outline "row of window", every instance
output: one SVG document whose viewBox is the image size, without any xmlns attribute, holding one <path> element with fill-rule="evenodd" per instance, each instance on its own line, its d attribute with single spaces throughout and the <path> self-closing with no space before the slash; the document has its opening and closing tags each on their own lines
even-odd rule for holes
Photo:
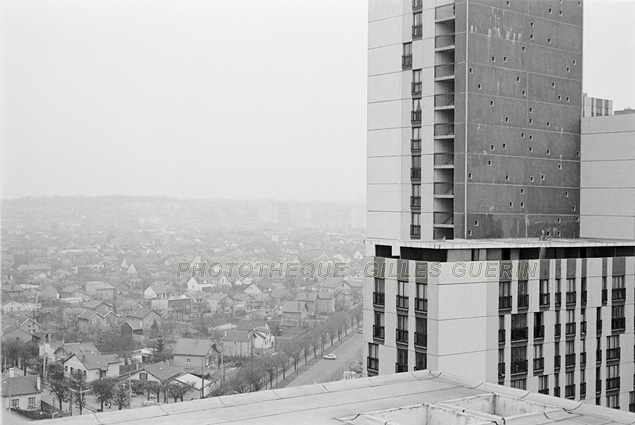
<svg viewBox="0 0 635 425">
<path fill-rule="evenodd" d="M 370 375 L 377 374 L 379 370 L 379 345 L 374 343 L 369 343 L 368 348 L 367 369 Z M 397 361 L 395 365 L 395 373 L 408 372 L 408 350 L 397 348 Z M 427 358 L 425 353 L 421 352 L 415 352 L 415 363 L 414 370 L 422 370 L 427 369 Z"/>
</svg>

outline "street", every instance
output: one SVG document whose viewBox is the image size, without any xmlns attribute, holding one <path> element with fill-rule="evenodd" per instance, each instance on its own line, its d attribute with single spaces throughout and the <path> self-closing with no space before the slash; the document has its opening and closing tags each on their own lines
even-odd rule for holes
<svg viewBox="0 0 635 425">
<path fill-rule="evenodd" d="M 357 361 L 361 359 L 363 338 L 361 334 L 356 333 L 331 352 L 337 355 L 337 360 L 332 360 L 320 359 L 316 364 L 312 366 L 287 385 L 288 386 L 297 386 L 325 382 L 342 379 L 343 373 L 345 371 Z"/>
</svg>

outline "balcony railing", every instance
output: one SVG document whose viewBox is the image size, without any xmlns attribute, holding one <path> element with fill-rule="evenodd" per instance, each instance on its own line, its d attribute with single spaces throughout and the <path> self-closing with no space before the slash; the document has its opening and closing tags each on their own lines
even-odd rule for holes
<svg viewBox="0 0 635 425">
<path fill-rule="evenodd" d="M 415 332 L 415 346 L 422 347 L 424 348 L 427 347 L 427 334 L 419 333 L 420 332 Z"/>
<path fill-rule="evenodd" d="M 501 377 L 505 375 L 505 371 L 506 365 L 504 362 L 498 364 L 498 375 Z"/>
<path fill-rule="evenodd" d="M 599 336 L 602 332 L 602 320 L 598 320 L 596 323 L 596 332 Z"/>
<path fill-rule="evenodd" d="M 443 107 L 454 106 L 455 104 L 455 99 L 454 94 L 439 94 L 434 96 L 434 106 L 437 107 Z"/>
<path fill-rule="evenodd" d="M 455 5 L 453 4 L 448 4 L 450 5 L 441 6 L 436 8 L 435 13 L 435 20 L 450 19 L 454 17 L 455 15 Z"/>
<path fill-rule="evenodd" d="M 542 394 L 549 395 L 549 390 L 547 387 L 546 389 L 542 389 L 538 390 L 538 393 Z"/>
<path fill-rule="evenodd" d="M 385 304 L 385 295 L 384 293 L 380 293 L 374 292 L 373 295 L 373 304 L 377 306 L 384 306 Z"/>
<path fill-rule="evenodd" d="M 499 329 L 498 332 L 498 339 L 499 343 L 505 343 L 506 339 L 506 330 L 504 329 Z"/>
<path fill-rule="evenodd" d="M 580 353 L 580 365 L 582 366 L 586 365 L 586 353 L 584 352 L 582 353 Z"/>
<path fill-rule="evenodd" d="M 423 6 L 423 0 L 413 0 L 412 5 L 412 9 L 416 11 L 417 10 L 421 10 Z"/>
<path fill-rule="evenodd" d="M 586 395 L 586 383 L 580 383 L 579 394 L 580 392 L 580 398 L 583 399 Z"/>
<path fill-rule="evenodd" d="M 396 307 L 399 309 L 408 309 L 409 297 L 405 296 L 397 295 L 396 298 Z"/>
<path fill-rule="evenodd" d="M 420 180 L 421 178 L 421 168 L 411 168 L 411 179 Z"/>
<path fill-rule="evenodd" d="M 419 196 L 411 196 L 410 200 L 410 204 L 411 208 L 421 208 L 421 197 Z"/>
<path fill-rule="evenodd" d="M 596 387 L 595 385 L 596 390 L 596 394 L 600 394 L 602 391 L 602 381 L 600 380 L 596 380 Z"/>
<path fill-rule="evenodd" d="M 561 324 L 555 324 L 554 327 L 554 335 L 557 339 L 558 338 L 561 336 Z"/>
<path fill-rule="evenodd" d="M 504 310 L 511 309 L 512 301 L 512 297 L 510 296 L 500 296 L 499 299 L 499 310 Z"/>
<path fill-rule="evenodd" d="M 557 306 L 561 305 L 561 292 L 556 292 L 555 295 L 555 305 Z"/>
<path fill-rule="evenodd" d="M 526 340 L 528 339 L 528 328 L 527 327 L 523 328 L 511 329 L 511 341 L 515 341 Z"/>
<path fill-rule="evenodd" d="M 411 225 L 410 228 L 411 237 L 414 237 L 419 238 L 421 235 L 421 226 L 419 225 Z"/>
<path fill-rule="evenodd" d="M 518 308 L 528 308 L 529 304 L 529 295 L 527 294 L 520 294 L 519 296 L 518 294 L 517 304 Z"/>
<path fill-rule="evenodd" d="M 428 302 L 428 300 L 424 298 L 415 298 L 415 311 L 420 312 L 427 312 Z"/>
<path fill-rule="evenodd" d="M 420 82 L 414 82 L 412 83 L 411 84 L 411 93 L 414 97 L 415 96 L 421 95 L 422 91 L 422 83 Z"/>
<path fill-rule="evenodd" d="M 449 166 L 454 165 L 454 155 L 453 151 L 448 153 L 435 153 L 434 156 L 434 165 L 437 166 Z"/>
<path fill-rule="evenodd" d="M 455 34 L 449 34 L 445 35 L 435 36 L 435 48 L 438 48 L 436 49 L 442 48 L 451 47 L 455 45 Z"/>
<path fill-rule="evenodd" d="M 611 327 L 613 331 L 623 331 L 625 328 L 625 319 L 626 318 L 623 317 L 619 318 L 613 318 L 611 321 Z"/>
<path fill-rule="evenodd" d="M 454 187 L 453 183 L 434 183 L 434 194 L 437 195 L 453 196 L 454 194 Z"/>
<path fill-rule="evenodd" d="M 613 289 L 612 290 L 612 301 L 615 302 L 621 302 L 625 301 L 626 297 L 626 289 L 624 288 L 615 288 Z"/>
<path fill-rule="evenodd" d="M 379 360 L 378 358 L 368 357 L 367 358 L 367 368 L 371 370 L 378 371 Z"/>
<path fill-rule="evenodd" d="M 548 293 L 541 293 L 540 296 L 540 306 L 543 307 L 548 307 L 550 304 L 550 294 Z"/>
<path fill-rule="evenodd" d="M 454 77 L 455 69 L 454 63 L 449 63 L 451 64 L 436 65 L 434 69 L 435 77 L 436 79 Z"/>
<path fill-rule="evenodd" d="M 421 150 L 421 139 L 411 139 L 411 150 L 414 152 L 420 152 Z"/>
<path fill-rule="evenodd" d="M 607 289 L 603 289 L 602 292 L 602 303 L 603 305 L 607 305 L 608 297 L 608 293 Z"/>
<path fill-rule="evenodd" d="M 373 337 L 377 339 L 384 339 L 385 337 L 385 327 L 383 326 L 373 325 Z"/>
<path fill-rule="evenodd" d="M 454 217 L 453 213 L 441 212 L 435 212 L 434 215 L 434 225 L 451 225 L 455 224 L 453 219 Z"/>
<path fill-rule="evenodd" d="M 565 327 L 566 336 L 574 336 L 576 333 L 576 323 L 567 323 Z"/>
<path fill-rule="evenodd" d="M 581 335 L 586 335 L 587 331 L 587 322 L 585 321 L 583 321 L 579 324 L 581 324 Z"/>
<path fill-rule="evenodd" d="M 621 356 L 621 351 L 620 347 L 616 347 L 616 348 L 607 349 L 606 352 L 606 360 L 608 361 L 615 360 L 619 360 Z"/>
<path fill-rule="evenodd" d="M 544 338 L 545 325 L 541 325 L 539 326 L 534 326 L 534 339 L 540 339 Z"/>
<path fill-rule="evenodd" d="M 412 65 L 412 55 L 410 54 L 408 55 L 402 55 L 402 69 L 411 69 Z"/>
<path fill-rule="evenodd" d="M 421 123 L 422 112 L 421 110 L 411 111 L 411 122 L 412 124 L 416 124 Z"/>
<path fill-rule="evenodd" d="M 566 292 L 566 303 L 568 306 L 577 304 L 576 303 L 576 292 L 574 291 L 570 292 Z"/>
<path fill-rule="evenodd" d="M 554 387 L 554 396 L 556 397 L 560 397 L 560 387 Z"/>
<path fill-rule="evenodd" d="M 440 123 L 434 125 L 434 137 L 453 136 L 454 134 L 454 124 L 452 123 Z"/>
<path fill-rule="evenodd" d="M 600 350 L 596 350 L 596 363 L 598 363 L 598 364 L 602 362 L 602 351 Z"/>
<path fill-rule="evenodd" d="M 400 329 L 396 329 L 396 341 L 402 343 L 408 343 L 408 331 L 406 330 Z"/>
<path fill-rule="evenodd" d="M 554 355 L 554 368 L 556 369 L 560 369 L 561 365 L 561 357 L 560 355 L 556 355 L 555 357 Z"/>
<path fill-rule="evenodd" d="M 409 371 L 408 370 L 408 365 L 406 364 L 398 363 L 398 361 L 395 365 L 395 373 L 400 373 Z"/>
<path fill-rule="evenodd" d="M 419 25 L 413 25 L 412 28 L 412 37 L 415 38 L 421 38 L 422 36 L 422 24 L 417 24 Z"/>
<path fill-rule="evenodd" d="M 544 358 L 537 358 L 533 360 L 533 368 L 534 372 L 540 371 L 544 370 Z"/>
<path fill-rule="evenodd" d="M 519 360 L 517 361 L 513 361 L 511 364 L 511 373 L 512 375 L 517 374 L 527 373 L 528 367 L 528 360 Z"/>
<path fill-rule="evenodd" d="M 575 385 L 566 385 L 565 388 L 565 397 L 570 398 L 574 398 L 575 396 Z"/>
<path fill-rule="evenodd" d="M 581 294 L 581 303 L 583 306 L 587 304 L 587 292 L 585 289 Z"/>
<path fill-rule="evenodd" d="M 566 354 L 565 357 L 565 366 L 569 367 L 571 366 L 575 366 L 576 360 L 576 355 L 575 353 L 573 354 Z"/>
<path fill-rule="evenodd" d="M 620 388 L 620 377 L 616 377 L 614 378 L 610 378 L 606 379 L 606 391 L 618 389 Z"/>
</svg>

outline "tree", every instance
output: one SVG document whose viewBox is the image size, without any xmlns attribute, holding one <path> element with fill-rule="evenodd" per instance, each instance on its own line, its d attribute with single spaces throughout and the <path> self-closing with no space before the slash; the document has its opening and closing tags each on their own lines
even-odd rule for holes
<svg viewBox="0 0 635 425">
<path fill-rule="evenodd" d="M 29 342 L 21 346 L 19 350 L 19 355 L 22 360 L 23 372 L 26 376 L 27 363 L 34 359 L 37 359 L 39 356 L 39 349 L 38 344 L 33 342 Z"/>
<path fill-rule="evenodd" d="M 179 397 L 183 403 L 183 398 L 185 394 L 189 391 L 189 387 L 180 383 L 172 383 L 168 385 L 168 392 L 170 396 L 174 398 L 174 399 L 175 404 L 178 400 Z"/>
<path fill-rule="evenodd" d="M 91 386 L 94 394 L 101 405 L 102 412 L 104 408 L 104 404 L 110 402 L 114 398 L 115 392 L 116 380 L 111 378 L 110 378 L 93 381 Z"/>
<path fill-rule="evenodd" d="M 86 405 L 86 399 L 84 387 L 85 388 L 87 387 L 86 378 L 81 370 L 77 370 L 77 371 L 73 373 L 71 380 L 73 385 L 74 395 L 73 399 L 75 404 L 79 410 L 79 414 L 81 415 Z"/>
<path fill-rule="evenodd" d="M 158 323 L 155 318 L 152 324 L 150 330 L 150 338 L 152 339 L 156 339 L 160 336 L 162 336 L 161 331 L 159 327 Z"/>
<path fill-rule="evenodd" d="M 57 399 L 59 403 L 59 408 L 61 412 L 62 409 L 62 403 L 67 401 L 71 401 L 71 394 L 70 387 L 71 383 L 64 377 L 63 367 L 56 365 L 52 365 L 51 370 L 49 382 L 50 384 L 50 388 L 54 395 Z"/>
<path fill-rule="evenodd" d="M 298 341 L 294 339 L 291 339 L 286 341 L 282 344 L 281 349 L 287 356 L 293 360 L 294 365 L 294 369 L 297 374 L 298 370 L 297 368 L 302 352 L 302 347 Z"/>
<path fill-rule="evenodd" d="M 147 394 L 147 399 L 149 402 L 150 396 L 150 394 L 155 393 L 157 396 L 157 402 L 159 398 L 159 393 L 161 392 L 162 388 L 160 383 L 153 381 L 147 381 L 144 385 L 144 389 L 146 390 Z"/>
<path fill-rule="evenodd" d="M 17 363 L 21 349 L 22 345 L 17 339 L 12 339 L 2 343 L 2 352 L 3 366 L 12 367 Z"/>
<path fill-rule="evenodd" d="M 129 391 L 124 384 L 118 384 L 115 389 L 113 399 L 119 410 L 123 408 L 128 406 L 130 401 L 129 395 Z"/>
</svg>

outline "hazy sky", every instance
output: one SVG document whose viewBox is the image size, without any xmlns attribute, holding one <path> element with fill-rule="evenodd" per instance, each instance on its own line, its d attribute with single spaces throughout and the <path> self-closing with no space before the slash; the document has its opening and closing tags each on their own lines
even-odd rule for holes
<svg viewBox="0 0 635 425">
<path fill-rule="evenodd" d="M 0 4 L 1 69 L 1 192 L 3 199 L 29 195 L 164 195 L 184 197 L 217 197 L 346 200 L 361 196 L 365 190 L 367 1 L 358 0 L 281 1 L 277 0 L 107 0 L 5 0 Z M 593 96 L 614 99 L 614 108 L 635 107 L 634 0 L 586 0 L 585 5 L 584 90 Z"/>
</svg>

